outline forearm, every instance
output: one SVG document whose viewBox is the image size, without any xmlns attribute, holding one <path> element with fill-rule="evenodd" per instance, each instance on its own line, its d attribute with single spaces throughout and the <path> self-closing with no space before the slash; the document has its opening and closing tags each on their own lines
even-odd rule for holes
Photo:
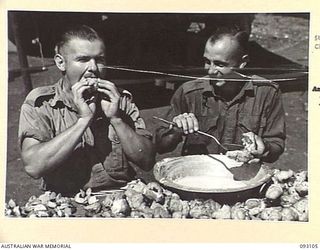
<svg viewBox="0 0 320 250">
<path fill-rule="evenodd" d="M 31 145 L 24 144 L 22 148 L 22 159 L 24 163 L 26 172 L 31 176 L 35 178 L 39 178 L 45 175 L 56 168 L 70 156 L 79 142 L 84 132 L 88 127 L 90 123 L 90 119 L 80 118 L 74 125 L 55 137 L 49 141 L 41 143 L 38 143 Z"/>
<path fill-rule="evenodd" d="M 125 154 L 127 156 L 128 160 L 136 164 L 140 167 L 145 170 L 149 170 L 153 167 L 155 160 L 155 149 L 152 141 L 145 137 L 136 133 L 133 129 L 120 118 L 115 118 L 110 120 L 111 125 L 113 126 L 117 134 L 120 141 Z"/>
<path fill-rule="evenodd" d="M 269 110 L 270 110 L 267 116 L 267 124 L 266 129 L 262 137 L 266 145 L 267 151 L 265 155 L 262 160 L 266 162 L 275 162 L 284 151 L 286 135 L 285 116 L 283 107 L 281 99 L 281 93 L 279 89 L 273 96 Z"/>
</svg>

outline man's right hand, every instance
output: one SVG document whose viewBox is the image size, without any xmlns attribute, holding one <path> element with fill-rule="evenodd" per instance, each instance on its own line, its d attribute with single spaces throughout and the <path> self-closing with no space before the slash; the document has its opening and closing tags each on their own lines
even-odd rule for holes
<svg viewBox="0 0 320 250">
<path fill-rule="evenodd" d="M 178 128 L 182 128 L 184 134 L 188 134 L 193 133 L 199 130 L 199 124 L 197 119 L 193 113 L 185 113 L 174 117 L 173 120 L 174 123 L 176 123 Z"/>
<path fill-rule="evenodd" d="M 96 97 L 97 96 L 93 95 L 88 99 L 84 99 L 84 93 L 86 90 L 90 90 L 92 87 L 90 82 L 85 79 L 83 79 L 73 85 L 71 89 L 72 89 L 73 97 L 75 105 L 77 106 L 80 117 L 92 119 L 96 110 L 96 102 L 95 104 Z"/>
</svg>

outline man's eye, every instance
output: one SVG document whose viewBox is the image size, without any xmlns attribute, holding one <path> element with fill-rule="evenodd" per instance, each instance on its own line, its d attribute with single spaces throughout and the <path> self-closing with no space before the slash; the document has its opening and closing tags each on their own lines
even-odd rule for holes
<svg viewBox="0 0 320 250">
<path fill-rule="evenodd" d="M 220 62 L 214 62 L 214 64 L 217 68 L 218 67 L 222 68 L 228 66 L 224 63 Z"/>
<path fill-rule="evenodd" d="M 81 62 L 87 62 L 91 59 L 85 57 L 83 58 L 79 58 L 78 61 Z"/>
</svg>

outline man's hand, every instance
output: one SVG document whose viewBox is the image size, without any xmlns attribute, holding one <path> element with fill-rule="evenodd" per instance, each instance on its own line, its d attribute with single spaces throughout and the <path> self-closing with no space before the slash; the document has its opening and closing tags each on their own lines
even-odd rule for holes
<svg viewBox="0 0 320 250">
<path fill-rule="evenodd" d="M 246 148 L 255 158 L 249 161 L 249 163 L 255 163 L 259 162 L 261 157 L 262 157 L 265 152 L 266 147 L 261 137 L 257 135 L 252 132 L 247 132 L 249 133 L 244 133 L 243 136 L 248 138 L 251 142 L 246 144 Z"/>
<path fill-rule="evenodd" d="M 88 118 L 92 119 L 94 115 L 96 109 L 95 98 L 97 98 L 93 95 L 88 98 L 90 99 L 86 99 L 84 96 L 84 91 L 88 91 L 92 88 L 92 84 L 87 81 L 86 79 L 82 79 L 71 87 L 73 95 L 74 102 L 78 109 L 78 110 L 80 117 L 84 118 Z"/>
<path fill-rule="evenodd" d="M 173 120 L 174 123 L 176 123 L 178 128 L 182 128 L 182 129 L 185 135 L 186 134 L 193 133 L 199 130 L 199 124 L 197 119 L 193 113 L 185 113 L 174 117 Z"/>
<path fill-rule="evenodd" d="M 117 89 L 115 85 L 111 82 L 106 80 L 99 79 L 97 87 L 98 86 L 97 90 L 100 94 L 101 98 L 101 107 L 106 117 L 111 119 L 114 118 L 118 118 L 119 116 L 119 108 L 120 94 Z"/>
</svg>

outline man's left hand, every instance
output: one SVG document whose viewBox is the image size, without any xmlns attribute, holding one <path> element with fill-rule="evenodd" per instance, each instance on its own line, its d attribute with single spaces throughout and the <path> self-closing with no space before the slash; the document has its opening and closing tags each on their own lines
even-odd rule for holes
<svg viewBox="0 0 320 250">
<path fill-rule="evenodd" d="M 265 152 L 265 147 L 266 149 L 263 139 L 259 136 L 257 135 L 252 132 L 247 132 L 249 133 L 244 133 L 243 136 L 247 136 L 251 141 L 252 143 L 249 144 L 246 148 L 254 157 L 255 158 L 251 160 L 247 163 L 255 163 L 259 162 L 261 157 L 262 157 Z"/>
<path fill-rule="evenodd" d="M 101 97 L 101 107 L 106 117 L 110 119 L 119 117 L 119 110 L 120 94 L 117 89 L 114 83 L 111 82 L 106 80 L 99 79 L 98 82 L 98 86 L 97 91 L 100 93 Z"/>
</svg>

